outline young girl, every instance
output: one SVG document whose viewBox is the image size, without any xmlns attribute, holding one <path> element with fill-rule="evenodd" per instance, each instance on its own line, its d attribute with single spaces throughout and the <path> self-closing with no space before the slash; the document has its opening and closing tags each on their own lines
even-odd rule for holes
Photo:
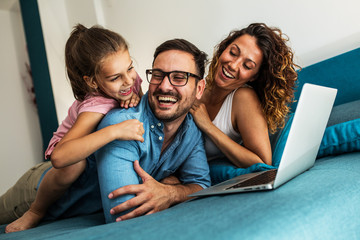
<svg viewBox="0 0 360 240">
<path fill-rule="evenodd" d="M 66 44 L 65 53 L 66 69 L 76 100 L 69 109 L 68 115 L 54 134 L 45 153 L 45 158 L 50 158 L 53 167 L 45 174 L 37 191 L 35 200 L 27 211 L 18 219 L 6 227 L 6 232 L 15 232 L 35 227 L 45 215 L 49 206 L 57 200 L 80 175 L 86 167 L 86 158 L 104 145 L 114 140 L 135 140 L 143 142 L 143 136 L 144 130 L 141 122 L 135 119 L 122 122 L 94 132 L 98 124 L 107 112 L 116 107 L 132 107 L 137 105 L 142 94 L 140 85 L 142 81 L 134 69 L 125 40 L 117 33 L 95 26 L 88 29 L 80 24 L 75 27 Z"/>
</svg>

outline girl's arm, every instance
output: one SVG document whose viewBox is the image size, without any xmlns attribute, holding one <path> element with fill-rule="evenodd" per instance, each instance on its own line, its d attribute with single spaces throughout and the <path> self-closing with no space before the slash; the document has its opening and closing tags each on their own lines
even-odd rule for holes
<svg viewBox="0 0 360 240">
<path fill-rule="evenodd" d="M 119 104 L 121 108 L 123 108 L 127 109 L 131 107 L 136 107 L 140 101 L 141 99 L 140 93 L 142 92 L 139 92 L 139 95 L 133 94 L 131 98 L 131 99 L 124 101 L 120 101 L 120 103 Z"/>
<path fill-rule="evenodd" d="M 59 168 L 65 167 L 78 162 L 84 159 L 108 143 L 115 140 L 133 140 L 144 141 L 142 137 L 144 130 L 141 122 L 135 119 L 128 120 L 114 125 L 109 126 L 98 131 L 93 132 L 104 115 L 100 113 L 90 112 L 84 112 L 79 114 L 78 118 L 72 127 L 55 147 L 51 155 L 51 160 L 54 167 Z"/>
<path fill-rule="evenodd" d="M 224 154 L 230 161 L 238 167 L 248 167 L 256 163 L 263 163 L 271 165 L 271 148 L 268 133 L 267 123 L 265 119 L 258 99 L 256 94 L 252 89 L 246 88 L 239 88 L 236 92 L 233 100 L 234 102 L 232 109 L 232 120 L 235 130 L 239 132 L 243 140 L 243 146 L 235 142 L 215 126 L 211 121 L 207 112 L 204 104 L 201 105 L 196 109 L 191 110 L 195 120 L 199 127 L 214 143 Z"/>
</svg>

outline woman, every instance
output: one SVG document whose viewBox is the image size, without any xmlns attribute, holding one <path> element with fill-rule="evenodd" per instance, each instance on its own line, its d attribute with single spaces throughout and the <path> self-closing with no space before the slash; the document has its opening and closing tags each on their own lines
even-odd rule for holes
<svg viewBox="0 0 360 240">
<path fill-rule="evenodd" d="M 242 168 L 246 168 L 257 163 L 272 164 L 272 155 L 268 132 L 273 133 L 284 126 L 286 116 L 289 111 L 289 105 L 292 101 L 297 74 L 295 70 L 297 66 L 293 61 L 293 54 L 291 50 L 286 44 L 287 40 L 279 29 L 269 27 L 262 23 L 254 23 L 239 31 L 233 31 L 216 47 L 214 56 L 209 68 L 209 73 L 206 79 L 207 85 L 205 91 L 199 104 L 194 105 L 191 112 L 198 126 L 206 134 L 206 150 L 209 160 L 225 157 L 234 165 Z"/>
</svg>

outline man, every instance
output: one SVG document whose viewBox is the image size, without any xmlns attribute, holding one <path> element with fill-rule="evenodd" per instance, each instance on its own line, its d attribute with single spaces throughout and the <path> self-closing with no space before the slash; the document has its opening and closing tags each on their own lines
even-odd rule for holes
<svg viewBox="0 0 360 240">
<path fill-rule="evenodd" d="M 205 84 L 203 78 L 206 55 L 190 43 L 184 40 L 169 40 L 156 49 L 153 65 L 154 69 L 147 72 L 148 79 L 150 83 L 149 91 L 142 99 L 138 107 L 120 113 L 120 109 L 112 112 L 105 118 L 100 127 L 125 120 L 125 115 L 129 118 L 137 118 L 143 122 L 146 131 L 144 135 L 145 142 L 125 141 L 115 141 L 107 145 L 96 153 L 99 158 L 97 165 L 93 154 L 87 158 L 86 169 L 64 194 L 61 198 L 54 203 L 48 210 L 44 220 L 51 220 L 95 213 L 101 210 L 103 201 L 107 223 L 117 219 L 109 213 L 113 206 L 112 213 L 116 214 L 137 207 L 117 220 L 123 220 L 159 211 L 184 200 L 188 199 L 187 195 L 210 185 L 209 170 L 203 146 L 202 136 L 188 112 L 193 102 L 201 97 Z M 45 162 L 32 168 L 12 188 L 16 193 L 12 199 L 5 196 L 0 197 L 0 210 L 6 206 L 8 202 L 14 201 L 28 208 L 34 200 L 31 196 L 35 196 L 37 187 L 45 174 L 51 166 L 51 162 Z M 163 183 L 169 182 L 169 178 L 161 184 L 159 181 L 176 172 L 181 184 L 171 185 Z M 1 224 L 9 223 L 7 212 L 0 212 L 0 219 L 5 220 Z M 118 178 L 131 179 L 129 186 L 119 184 Z M 100 187 L 103 194 L 102 199 L 100 198 L 98 177 L 96 164 L 99 168 Z M 129 194 L 137 195 L 127 201 Z M 138 159 L 145 171 L 139 166 Z M 117 171 L 126 170 L 122 174 Z M 112 199 L 107 199 L 108 193 Z M 171 72 L 176 70 L 185 72 Z M 140 185 L 139 176 L 142 180 Z"/>
<path fill-rule="evenodd" d="M 207 164 L 202 135 L 188 112 L 195 101 L 200 99 L 205 88 L 205 82 L 203 78 L 205 68 L 206 54 L 202 52 L 192 44 L 185 40 L 175 39 L 164 42 L 157 48 L 154 55 L 153 68 L 146 71 L 149 84 L 148 93 L 144 95 L 138 107 L 126 110 L 116 109 L 107 114 L 100 124 L 98 129 L 130 119 L 135 118 L 142 122 L 145 130 L 143 143 L 136 141 L 114 141 L 105 146 L 95 153 L 97 164 L 102 201 L 106 222 L 120 221 L 145 214 L 150 214 L 167 208 L 174 204 L 187 200 L 189 194 L 200 190 L 210 185 L 209 169 Z M 159 181 L 175 173 L 182 184 L 164 184 Z"/>
</svg>

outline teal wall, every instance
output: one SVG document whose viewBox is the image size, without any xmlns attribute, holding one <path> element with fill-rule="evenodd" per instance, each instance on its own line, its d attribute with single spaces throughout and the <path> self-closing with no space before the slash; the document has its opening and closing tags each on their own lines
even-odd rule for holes
<svg viewBox="0 0 360 240">
<path fill-rule="evenodd" d="M 40 125 L 43 143 L 43 150 L 45 151 L 54 131 L 56 131 L 58 124 L 56 111 L 52 89 L 44 41 L 40 18 L 37 0 L 19 0 L 23 22 L 29 57 L 33 80 L 40 123 Z"/>
</svg>

